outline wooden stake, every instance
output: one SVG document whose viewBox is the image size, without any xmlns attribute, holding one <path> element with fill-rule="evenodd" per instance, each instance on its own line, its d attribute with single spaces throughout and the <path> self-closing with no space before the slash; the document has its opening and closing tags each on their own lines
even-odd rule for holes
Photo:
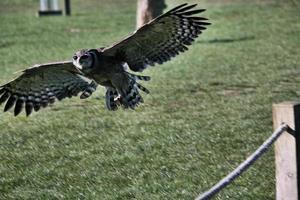
<svg viewBox="0 0 300 200">
<path fill-rule="evenodd" d="M 298 195 L 299 187 L 298 183 L 299 179 L 299 163 L 300 159 L 299 158 L 300 142 L 299 138 L 300 134 L 300 103 L 292 102 L 284 102 L 282 103 L 273 105 L 273 125 L 275 130 L 282 122 L 287 123 L 291 128 L 295 130 L 295 137 L 288 133 L 284 133 L 275 143 L 275 153 L 276 175 L 276 200 L 298 200 Z"/>
<path fill-rule="evenodd" d="M 165 1 L 163 0 L 138 0 L 137 3 L 138 3 L 137 8 L 137 28 L 138 28 L 142 26 L 146 23 L 150 21 L 156 17 L 163 13 L 163 9 L 166 8 Z"/>
</svg>

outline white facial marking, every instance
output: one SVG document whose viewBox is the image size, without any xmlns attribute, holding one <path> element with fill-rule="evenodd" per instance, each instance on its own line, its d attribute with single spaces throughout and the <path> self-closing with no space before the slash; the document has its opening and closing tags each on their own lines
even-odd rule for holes
<svg viewBox="0 0 300 200">
<path fill-rule="evenodd" d="M 79 63 L 79 58 L 78 56 L 76 60 L 74 59 L 73 58 L 73 63 L 78 69 L 82 70 L 82 67 Z"/>
</svg>

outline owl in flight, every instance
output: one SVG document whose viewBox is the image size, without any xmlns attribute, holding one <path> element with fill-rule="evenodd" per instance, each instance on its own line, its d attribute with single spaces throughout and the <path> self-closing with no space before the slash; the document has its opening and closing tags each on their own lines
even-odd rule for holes
<svg viewBox="0 0 300 200">
<path fill-rule="evenodd" d="M 1 86 L 0 87 L 0 104 L 6 102 L 4 112 L 14 107 L 14 115 L 17 116 L 24 108 L 27 116 L 31 114 L 33 110 L 38 111 L 41 107 L 45 107 L 50 104 L 54 103 L 56 99 L 61 100 L 67 97 L 77 96 L 79 93 L 81 100 L 88 97 L 96 90 L 98 83 L 106 88 L 105 100 L 108 110 L 116 110 L 120 107 L 133 109 L 144 101 L 139 91 L 149 93 L 149 91 L 138 82 L 141 81 L 148 81 L 151 77 L 132 74 L 126 70 L 128 68 L 135 72 L 141 72 L 149 66 L 166 62 L 180 53 L 188 50 L 187 46 L 192 44 L 194 40 L 210 23 L 206 22 L 206 18 L 200 17 L 194 15 L 206 11 L 203 9 L 194 9 L 196 5 L 182 4 L 159 16 L 143 26 L 121 41 L 110 46 L 96 49 L 85 49 L 77 51 L 74 55 L 71 61 L 58 62 L 36 65 L 23 71 L 21 75 L 15 79 Z"/>
</svg>

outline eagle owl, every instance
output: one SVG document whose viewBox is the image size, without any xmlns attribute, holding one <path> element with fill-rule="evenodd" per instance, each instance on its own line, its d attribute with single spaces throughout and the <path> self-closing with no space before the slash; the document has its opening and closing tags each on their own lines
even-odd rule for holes
<svg viewBox="0 0 300 200">
<path fill-rule="evenodd" d="M 148 81 L 151 77 L 136 75 L 128 72 L 127 68 L 135 72 L 141 72 L 149 66 L 166 62 L 180 53 L 188 50 L 187 46 L 192 44 L 194 40 L 210 23 L 206 22 L 206 18 L 200 17 L 194 15 L 206 11 L 203 9 L 194 9 L 196 5 L 182 4 L 159 16 L 143 26 L 121 41 L 110 46 L 96 49 L 84 49 L 76 52 L 70 61 L 57 62 L 38 65 L 32 67 L 24 70 L 20 76 L 4 85 L 0 86 L 0 104 L 5 103 L 4 112 L 14 107 L 14 115 L 17 116 L 24 108 L 27 116 L 43 107 L 48 105 L 54 103 L 56 99 L 61 100 L 67 97 L 77 96 L 79 94 L 82 99 L 89 97 L 96 89 L 98 84 L 106 87 L 106 92 L 105 97 L 108 110 L 116 110 L 120 107 L 133 109 L 143 102 L 140 91 L 148 93 L 150 92 L 138 82 L 141 81 Z"/>
</svg>

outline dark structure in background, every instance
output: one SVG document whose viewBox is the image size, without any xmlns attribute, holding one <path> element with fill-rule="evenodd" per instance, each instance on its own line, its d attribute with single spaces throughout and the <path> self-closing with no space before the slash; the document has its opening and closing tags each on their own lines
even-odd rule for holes
<svg viewBox="0 0 300 200">
<path fill-rule="evenodd" d="M 156 17 L 162 14 L 164 9 L 166 8 L 165 0 L 138 0 L 137 5 L 137 25 L 136 23 L 137 28 L 141 27 L 141 26 L 150 21 Z"/>
<path fill-rule="evenodd" d="M 71 14 L 71 9 L 70 0 L 65 0 L 65 15 L 70 16 Z"/>
<path fill-rule="evenodd" d="M 38 15 L 41 16 L 46 16 L 61 15 L 63 14 L 62 10 L 59 7 L 59 0 L 40 0 L 40 10 L 38 11 Z M 71 11 L 70 0 L 66 0 L 64 1 L 65 7 L 65 15 L 69 16 L 71 13 Z"/>
<path fill-rule="evenodd" d="M 136 23 L 137 28 L 141 27 L 143 25 L 158 16 L 162 14 L 164 9 L 166 8 L 165 0 L 138 0 L 137 4 L 137 25 Z M 38 16 L 44 16 L 61 15 L 63 14 L 62 10 L 59 7 L 59 0 L 40 0 L 40 9 L 38 12 Z M 71 7 L 70 0 L 64 0 L 65 14 L 67 16 L 71 15 Z"/>
<path fill-rule="evenodd" d="M 62 11 L 63 10 L 59 9 L 59 4 L 58 0 L 40 0 L 40 9 L 38 13 L 39 16 L 43 16 L 56 15 L 62 15 Z"/>
</svg>

